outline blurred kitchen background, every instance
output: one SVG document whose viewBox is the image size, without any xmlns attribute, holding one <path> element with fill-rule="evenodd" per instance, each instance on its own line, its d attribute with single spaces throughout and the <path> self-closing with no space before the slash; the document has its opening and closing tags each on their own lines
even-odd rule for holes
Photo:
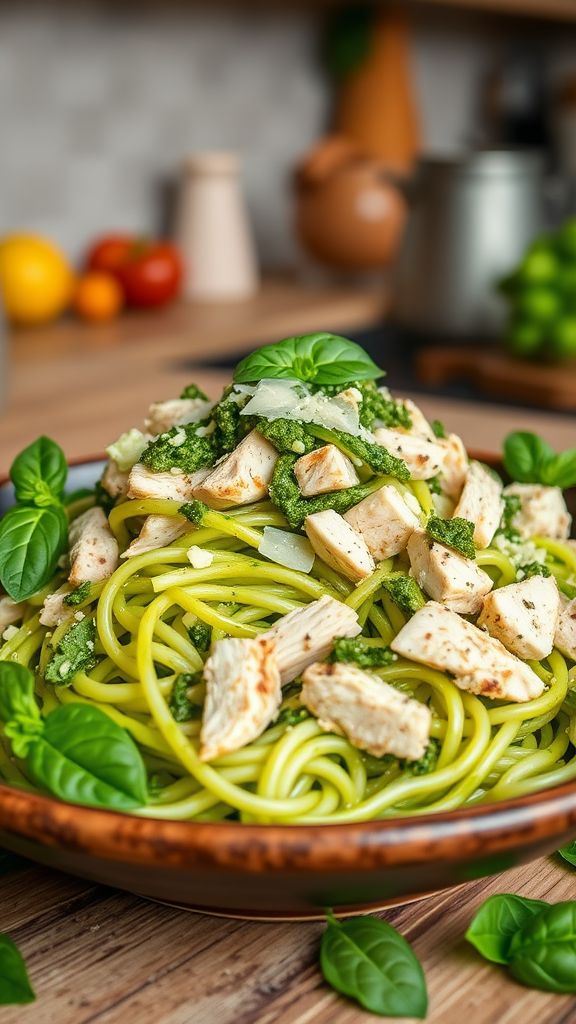
<svg viewBox="0 0 576 1024">
<path fill-rule="evenodd" d="M 360 4 L 168 0 L 4 0 L 0 7 L 0 283 L 9 356 L 0 367 L 6 402 L 23 402 L 26 389 L 10 386 L 12 364 L 32 375 L 59 361 L 69 381 L 130 347 L 131 359 L 189 375 L 193 366 L 227 370 L 250 348 L 289 334 L 327 329 L 361 341 L 388 371 L 391 386 L 485 402 L 495 400 L 568 412 L 576 410 L 576 0 L 463 0 Z"/>
</svg>

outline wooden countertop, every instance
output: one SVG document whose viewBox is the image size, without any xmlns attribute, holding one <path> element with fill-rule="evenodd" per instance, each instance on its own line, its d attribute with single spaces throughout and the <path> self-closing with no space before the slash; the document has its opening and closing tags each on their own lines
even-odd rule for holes
<svg viewBox="0 0 576 1024">
<path fill-rule="evenodd" d="M 22 947 L 39 999 L 29 1007 L 1 1008 L 3 1024 L 154 1024 L 365 1024 L 376 1019 L 334 995 L 323 983 L 316 963 L 321 924 L 265 924 L 211 919 L 154 904 L 21 862 L 3 875 L 1 926 Z M 287 334 L 325 328 L 352 333 L 374 321 L 385 309 L 385 294 L 351 289 L 304 288 L 282 280 L 269 282 L 261 295 L 249 303 L 223 307 L 179 307 L 157 317 L 135 317 L 108 328 L 81 327 L 73 322 L 41 331 L 18 333 L 12 340 L 10 399 L 0 416 L 0 473 L 5 473 L 14 454 L 42 431 L 58 440 L 71 458 L 98 452 L 128 426 L 141 422 L 148 401 L 178 393 L 183 383 L 194 378 L 215 396 L 227 377 L 225 372 L 182 370 L 183 360 L 217 358 Z M 550 858 L 387 913 L 386 918 L 411 941 L 425 966 L 431 999 L 428 1024 L 568 1024 L 576 1019 L 574 1000 L 520 988 L 499 968 L 482 962 L 461 939 L 476 906 L 491 893 L 510 891 L 555 902 L 574 897 L 575 874 Z M 574 419 L 428 398 L 420 402 L 425 412 L 462 434 L 468 446 L 497 450 L 504 434 L 512 428 L 536 429 L 557 447 L 574 444 Z"/>
</svg>

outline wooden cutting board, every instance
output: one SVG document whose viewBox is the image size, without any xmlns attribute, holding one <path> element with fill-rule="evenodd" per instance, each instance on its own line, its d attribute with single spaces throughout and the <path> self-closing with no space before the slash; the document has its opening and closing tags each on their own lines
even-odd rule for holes
<svg viewBox="0 0 576 1024">
<path fill-rule="evenodd" d="M 560 364 L 535 363 L 516 359 L 495 348 L 465 345 L 460 347 L 446 346 L 434 346 L 421 350 L 416 357 L 416 370 L 419 381 L 431 387 L 439 387 L 458 379 L 470 381 L 482 392 L 493 397 L 512 399 L 520 402 L 558 410 L 576 410 L 576 362 Z"/>
</svg>

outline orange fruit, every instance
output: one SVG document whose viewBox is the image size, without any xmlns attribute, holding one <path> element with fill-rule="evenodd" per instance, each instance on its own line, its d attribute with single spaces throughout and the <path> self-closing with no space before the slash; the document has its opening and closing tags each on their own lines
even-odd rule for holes
<svg viewBox="0 0 576 1024">
<path fill-rule="evenodd" d="M 91 271 L 78 278 L 73 299 L 73 307 L 78 314 L 85 319 L 95 322 L 104 322 L 114 319 L 121 310 L 124 300 L 122 289 L 117 280 L 110 274 L 99 271 Z"/>
<path fill-rule="evenodd" d="M 64 254 L 49 240 L 36 235 L 14 234 L 0 239 L 0 290 L 7 317 L 11 322 L 27 325 L 44 323 L 58 316 L 69 304 L 73 287 L 73 274 Z"/>
</svg>

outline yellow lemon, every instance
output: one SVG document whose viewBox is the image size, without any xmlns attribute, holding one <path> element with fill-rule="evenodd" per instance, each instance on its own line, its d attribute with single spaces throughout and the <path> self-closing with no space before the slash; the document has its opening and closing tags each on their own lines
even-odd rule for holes
<svg viewBox="0 0 576 1024">
<path fill-rule="evenodd" d="M 49 240 L 36 235 L 14 234 L 0 239 L 0 289 L 7 318 L 14 323 L 29 325 L 44 323 L 58 316 L 70 302 L 73 286 L 73 274 L 63 253 Z"/>
</svg>

